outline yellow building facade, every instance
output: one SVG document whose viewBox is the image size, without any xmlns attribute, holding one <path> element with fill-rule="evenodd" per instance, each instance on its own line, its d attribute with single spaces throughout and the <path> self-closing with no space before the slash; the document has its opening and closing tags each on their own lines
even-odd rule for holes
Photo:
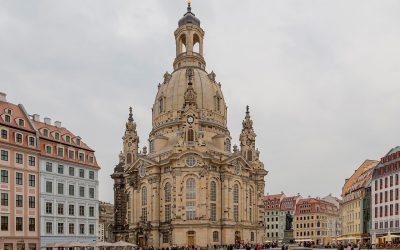
<svg viewBox="0 0 400 250">
<path fill-rule="evenodd" d="M 189 4 L 186 14 L 179 21 L 179 25 L 174 34 L 176 43 L 176 57 L 173 64 L 173 73 L 164 73 L 164 78 L 158 89 L 152 111 L 152 129 L 148 139 L 150 147 L 139 152 L 139 139 L 131 111 L 127 123 L 120 160 L 112 176 L 114 180 L 116 221 L 115 230 L 118 239 L 124 239 L 145 246 L 163 247 L 192 245 L 202 247 L 237 243 L 261 243 L 264 238 L 264 211 L 263 202 L 266 171 L 263 164 L 259 159 L 259 152 L 256 147 L 256 137 L 248 106 L 245 114 L 239 139 L 240 145 L 231 147 L 231 137 L 227 125 L 227 106 L 219 83 L 214 72 L 208 73 L 203 55 L 204 30 L 200 26 L 200 21 L 192 12 Z"/>
</svg>

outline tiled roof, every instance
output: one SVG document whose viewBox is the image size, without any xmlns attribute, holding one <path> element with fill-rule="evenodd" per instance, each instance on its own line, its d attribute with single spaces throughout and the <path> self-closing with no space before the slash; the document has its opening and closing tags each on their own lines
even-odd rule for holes
<svg viewBox="0 0 400 250">
<path fill-rule="evenodd" d="M 22 105 L 17 105 L 7 102 L 0 101 L 0 124 L 2 124 L 8 126 L 16 127 L 17 128 L 26 130 L 31 132 L 35 132 L 35 130 L 31 125 L 28 118 L 25 113 Z M 12 112 L 11 116 L 10 123 L 6 122 L 3 119 L 3 115 L 7 109 L 10 109 Z M 23 119 L 25 124 L 24 127 L 19 126 L 16 121 L 17 118 Z"/>
</svg>

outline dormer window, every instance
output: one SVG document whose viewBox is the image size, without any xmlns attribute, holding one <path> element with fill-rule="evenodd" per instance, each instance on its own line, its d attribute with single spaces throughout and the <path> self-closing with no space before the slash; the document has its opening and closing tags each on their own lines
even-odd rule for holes
<svg viewBox="0 0 400 250">
<path fill-rule="evenodd" d="M 60 139 L 60 134 L 57 132 L 55 132 L 54 137 L 57 141 L 58 140 Z"/>
<path fill-rule="evenodd" d="M 65 137 L 65 141 L 68 143 L 70 143 L 70 139 L 71 139 L 69 135 L 66 135 Z"/>
<path fill-rule="evenodd" d="M 94 157 L 93 156 L 89 156 L 88 160 L 89 158 L 89 163 L 92 164 L 94 163 Z"/>
<path fill-rule="evenodd" d="M 24 127 L 25 125 L 25 121 L 22 119 L 18 119 L 18 125 Z"/>
<path fill-rule="evenodd" d="M 79 137 L 78 137 L 75 139 L 76 145 L 80 146 L 80 143 L 81 141 Z"/>
<path fill-rule="evenodd" d="M 6 110 L 5 108 L 5 113 L 11 115 L 12 115 L 12 110 L 8 108 Z"/>
<path fill-rule="evenodd" d="M 47 129 L 43 129 L 43 136 L 48 137 L 48 130 Z"/>
<path fill-rule="evenodd" d="M 11 121 L 11 116 L 9 115 L 5 115 L 4 118 L 5 122 L 10 123 Z"/>
</svg>

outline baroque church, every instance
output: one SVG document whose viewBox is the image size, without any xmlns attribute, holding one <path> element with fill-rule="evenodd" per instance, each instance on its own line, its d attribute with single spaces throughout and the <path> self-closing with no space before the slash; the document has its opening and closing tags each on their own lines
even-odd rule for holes
<svg viewBox="0 0 400 250">
<path fill-rule="evenodd" d="M 123 150 L 120 155 L 120 160 L 113 173 L 114 187 L 115 220 L 114 231 L 117 240 L 125 240 L 143 246 L 152 246 L 157 248 L 186 245 L 203 247 L 238 243 L 261 243 L 264 239 L 264 217 L 263 200 L 265 183 L 264 178 L 268 174 L 259 158 L 259 152 L 255 146 L 256 137 L 250 112 L 247 106 L 240 136 L 240 146 L 231 146 L 231 137 L 227 125 L 227 106 L 219 83 L 214 72 L 208 73 L 203 53 L 204 30 L 200 27 L 200 20 L 193 14 L 189 2 L 187 11 L 178 23 L 178 27 L 174 32 L 176 43 L 176 57 L 173 64 L 173 73 L 164 73 L 164 79 L 158 86 L 158 91 L 152 109 L 152 129 L 148 138 L 149 146 L 139 150 L 139 139 L 131 108 L 123 140 Z"/>
</svg>

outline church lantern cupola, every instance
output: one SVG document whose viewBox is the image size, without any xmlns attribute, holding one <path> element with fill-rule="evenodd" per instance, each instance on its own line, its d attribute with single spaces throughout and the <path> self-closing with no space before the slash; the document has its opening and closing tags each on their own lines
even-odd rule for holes
<svg viewBox="0 0 400 250">
<path fill-rule="evenodd" d="M 191 2 L 188 3 L 187 11 L 178 23 L 179 26 L 174 33 L 176 42 L 176 57 L 174 63 L 174 68 L 175 70 L 182 67 L 189 66 L 195 66 L 200 68 L 205 69 L 206 64 L 203 55 L 203 48 L 204 30 L 200 26 L 200 21 L 191 10 Z"/>
</svg>

